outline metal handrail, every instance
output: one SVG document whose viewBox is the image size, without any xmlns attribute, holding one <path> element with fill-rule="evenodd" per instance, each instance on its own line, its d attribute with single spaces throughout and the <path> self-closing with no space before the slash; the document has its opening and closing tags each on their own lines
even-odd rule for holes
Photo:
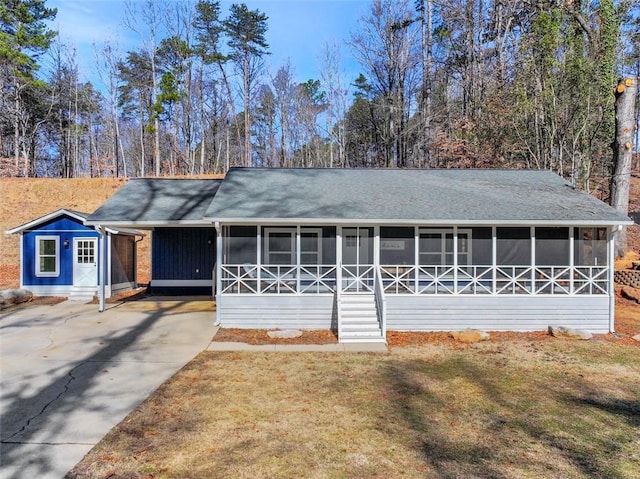
<svg viewBox="0 0 640 479">
<path fill-rule="evenodd" d="M 382 336 L 386 341 L 386 299 L 379 266 L 378 268 L 376 266 L 374 274 L 374 296 L 379 314 L 379 318 Z"/>
</svg>

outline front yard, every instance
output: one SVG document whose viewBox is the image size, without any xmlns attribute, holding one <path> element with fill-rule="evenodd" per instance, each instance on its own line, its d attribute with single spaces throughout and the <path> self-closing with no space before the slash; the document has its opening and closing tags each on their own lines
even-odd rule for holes
<svg viewBox="0 0 640 479">
<path fill-rule="evenodd" d="M 633 344 L 617 344 L 598 338 L 588 342 L 572 342 L 554 339 L 539 340 L 525 337 L 453 347 L 450 343 L 428 342 L 417 347 L 392 347 L 388 354 L 302 353 L 202 353 L 108 434 L 67 477 L 74 478 L 396 478 L 640 478 L 640 348 Z"/>
</svg>

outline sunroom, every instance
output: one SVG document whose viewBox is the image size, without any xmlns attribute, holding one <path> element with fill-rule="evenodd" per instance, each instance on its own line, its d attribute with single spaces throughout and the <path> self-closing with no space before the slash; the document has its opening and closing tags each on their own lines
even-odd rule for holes
<svg viewBox="0 0 640 479">
<path fill-rule="evenodd" d="M 519 331 L 539 330 L 556 323 L 600 332 L 613 331 L 612 232 L 629 220 L 594 198 L 567 187 L 565 181 L 550 172 L 519 171 L 437 170 L 253 170 L 231 170 L 205 216 L 215 219 L 218 233 L 216 281 L 218 321 L 225 327 L 269 328 L 335 328 L 341 341 L 384 341 L 387 330 L 433 331 L 472 328 Z"/>
</svg>

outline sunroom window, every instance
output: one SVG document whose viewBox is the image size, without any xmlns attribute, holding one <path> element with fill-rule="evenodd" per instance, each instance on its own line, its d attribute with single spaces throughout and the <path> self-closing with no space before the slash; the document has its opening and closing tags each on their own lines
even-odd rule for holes
<svg viewBox="0 0 640 479">
<path fill-rule="evenodd" d="M 36 276 L 47 277 L 54 277 L 59 275 L 59 236 L 36 236 Z"/>
<path fill-rule="evenodd" d="M 420 229 L 419 236 L 419 261 L 421 265 L 453 265 L 454 261 L 454 234 L 453 229 Z M 470 264 L 471 256 L 471 231 L 467 229 L 463 230 L 458 230 L 458 265 L 466 265 Z"/>
<path fill-rule="evenodd" d="M 265 240 L 264 263 L 272 265 L 293 265 L 297 264 L 296 251 L 296 229 L 292 228 L 265 228 Z M 304 265 L 314 265 L 321 264 L 322 260 L 322 230 L 319 228 L 302 228 L 300 234 L 300 263 Z"/>
</svg>

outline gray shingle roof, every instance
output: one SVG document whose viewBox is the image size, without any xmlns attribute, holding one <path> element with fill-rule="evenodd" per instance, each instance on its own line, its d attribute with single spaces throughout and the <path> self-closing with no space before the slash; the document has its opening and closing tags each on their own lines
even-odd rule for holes
<svg viewBox="0 0 640 479">
<path fill-rule="evenodd" d="M 237 222 L 244 220 L 258 222 L 280 222 L 294 219 L 366 222 L 451 224 L 456 223 L 513 224 L 562 223 L 591 225 L 629 223 L 629 219 L 590 195 L 574 189 L 563 179 L 552 172 L 532 170 L 440 170 L 436 169 L 416 170 L 370 169 L 281 169 L 237 168 L 229 171 L 215 198 L 205 213 L 205 217 L 214 220 Z"/>
<path fill-rule="evenodd" d="M 195 224 L 203 222 L 203 217 L 218 189 L 222 180 L 208 179 L 175 179 L 141 178 L 130 180 L 124 185 L 87 219 L 88 224 L 120 224 L 145 225 L 174 223 L 181 224 Z"/>
</svg>

